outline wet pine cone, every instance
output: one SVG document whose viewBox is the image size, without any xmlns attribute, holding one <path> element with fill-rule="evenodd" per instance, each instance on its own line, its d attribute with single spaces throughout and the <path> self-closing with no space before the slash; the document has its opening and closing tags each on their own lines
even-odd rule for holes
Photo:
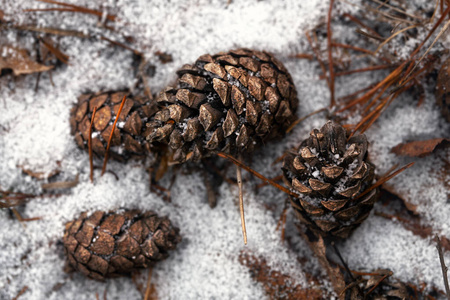
<svg viewBox="0 0 450 300">
<path fill-rule="evenodd" d="M 246 49 L 239 49 L 213 55 L 204 55 L 198 58 L 194 65 L 185 65 L 177 72 L 178 78 L 175 87 L 167 87 L 155 100 L 165 108 L 156 113 L 147 125 L 151 130 L 147 138 L 150 142 L 166 141 L 174 151 L 174 161 L 180 163 L 190 160 L 198 161 L 215 150 L 235 155 L 239 153 L 249 152 L 266 141 L 283 135 L 285 131 L 295 118 L 295 114 L 298 104 L 297 93 L 291 77 L 285 67 L 269 53 Z"/>
<path fill-rule="evenodd" d="M 284 179 L 288 186 L 301 196 L 297 198 L 291 197 L 291 202 L 299 219 L 313 231 L 323 236 L 346 238 L 369 214 L 376 200 L 377 192 L 376 188 L 360 198 L 357 197 L 371 186 L 374 178 L 374 166 L 367 160 L 367 151 L 368 143 L 365 135 L 355 135 L 347 141 L 346 130 L 339 125 L 329 121 L 319 130 L 315 129 L 310 133 L 310 137 L 303 141 L 296 151 L 287 153 L 283 164 Z"/>
<path fill-rule="evenodd" d="M 123 98 L 128 93 L 124 92 L 102 92 L 104 93 L 88 94 L 81 95 L 78 99 L 78 103 L 72 108 L 70 116 L 71 133 L 75 136 L 76 143 L 83 149 L 88 149 L 89 130 L 91 123 L 91 117 L 95 106 L 97 110 L 92 130 L 92 149 L 94 154 L 100 158 L 104 157 L 112 127 Z M 146 121 L 157 112 L 158 108 L 156 103 L 149 101 L 147 98 L 127 96 L 112 138 L 110 152 L 110 157 L 120 161 L 125 161 L 131 158 L 141 159 L 150 152 L 150 145 L 146 142 L 145 137 L 148 133 L 148 129 L 144 126 Z"/>
<path fill-rule="evenodd" d="M 436 92 L 435 94 L 437 103 L 441 108 L 442 114 L 449 123 L 450 121 L 450 56 L 443 64 L 439 72 L 437 80 Z"/>
<path fill-rule="evenodd" d="M 153 212 L 147 212 L 143 213 L 137 210 L 128 210 L 121 212 L 110 212 L 96 211 L 89 216 L 85 211 L 78 218 L 66 224 L 63 242 L 69 266 L 79 271 L 91 279 L 100 280 L 110 277 L 116 277 L 128 274 L 137 268 L 146 268 L 151 266 L 156 262 L 168 258 L 168 250 L 173 250 L 180 241 L 179 229 L 173 226 L 167 217 L 160 218 Z"/>
</svg>

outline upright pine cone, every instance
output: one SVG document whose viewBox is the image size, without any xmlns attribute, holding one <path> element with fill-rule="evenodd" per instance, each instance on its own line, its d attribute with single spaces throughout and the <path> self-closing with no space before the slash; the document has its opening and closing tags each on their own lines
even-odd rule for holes
<svg viewBox="0 0 450 300">
<path fill-rule="evenodd" d="M 441 108 L 442 113 L 446 120 L 450 123 L 450 56 L 443 64 L 439 72 L 437 80 L 436 92 L 435 94 L 437 103 Z"/>
<path fill-rule="evenodd" d="M 154 115 L 147 125 L 151 130 L 147 138 L 151 141 L 166 141 L 175 152 L 173 160 L 181 163 L 190 159 L 197 161 L 211 153 L 212 150 L 222 151 L 234 155 L 238 153 L 250 152 L 265 141 L 282 135 L 295 118 L 295 114 L 298 104 L 297 93 L 291 77 L 285 67 L 269 53 L 246 49 L 239 49 L 213 55 L 204 55 L 198 58 L 194 65 L 185 65 L 177 73 L 179 77 L 175 87 L 167 87 L 155 100 L 166 107 Z"/>
<path fill-rule="evenodd" d="M 157 261 L 167 258 L 169 250 L 173 250 L 180 241 L 179 229 L 173 226 L 167 217 L 160 218 L 153 212 L 142 212 L 134 210 L 119 212 L 109 212 L 97 211 L 88 217 L 86 212 L 82 213 L 78 218 L 66 224 L 63 241 L 68 260 L 70 266 L 92 279 L 103 280 L 108 277 L 116 277 L 128 274 L 136 268 L 146 268 L 153 265 Z"/>
<path fill-rule="evenodd" d="M 346 130 L 339 125 L 329 121 L 319 130 L 315 129 L 310 133 L 310 137 L 302 142 L 295 153 L 288 153 L 285 158 L 283 168 L 285 182 L 296 192 L 302 196 L 298 198 L 291 198 L 291 202 L 299 218 L 312 230 L 319 234 L 326 236 L 345 238 L 367 217 L 376 200 L 377 190 L 372 190 L 361 197 L 358 196 L 371 186 L 374 176 L 374 166 L 367 160 L 367 151 L 368 143 L 365 135 L 355 135 L 347 141 Z"/>
<path fill-rule="evenodd" d="M 94 108 L 97 107 L 97 111 L 93 123 L 92 134 L 93 132 L 92 145 L 93 153 L 100 158 L 104 157 L 112 127 L 123 98 L 128 93 L 124 92 L 102 92 L 104 93 L 88 94 L 81 95 L 78 99 L 78 103 L 72 108 L 70 116 L 71 133 L 75 135 L 75 139 L 79 147 L 86 150 L 88 147 L 89 131 L 91 123 L 91 118 Z M 125 161 L 131 158 L 142 158 L 149 152 L 149 146 L 144 137 L 148 134 L 148 130 L 144 125 L 147 120 L 157 112 L 159 106 L 145 98 L 128 96 L 125 102 L 118 121 L 112 138 L 110 152 L 110 157 L 120 161 Z"/>
</svg>

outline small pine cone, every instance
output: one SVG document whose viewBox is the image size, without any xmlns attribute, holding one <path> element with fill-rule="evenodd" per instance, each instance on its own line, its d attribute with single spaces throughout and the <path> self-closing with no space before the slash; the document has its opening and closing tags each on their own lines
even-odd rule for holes
<svg viewBox="0 0 450 300">
<path fill-rule="evenodd" d="M 82 213 L 78 218 L 66 224 L 63 241 L 64 246 L 70 267 L 79 271 L 91 279 L 100 280 L 111 277 L 116 277 L 128 274 L 137 268 L 146 268 L 151 266 L 157 261 L 162 260 L 168 257 L 168 250 L 173 250 L 180 241 L 179 229 L 173 226 L 167 217 L 160 218 L 153 211 L 143 213 L 137 210 L 127 210 L 122 212 L 110 212 L 96 211 L 88 217 L 86 212 Z"/>
<path fill-rule="evenodd" d="M 377 190 L 375 189 L 360 198 L 356 198 L 371 185 L 374 178 L 374 166 L 367 160 L 367 151 L 368 143 L 365 135 L 355 135 L 347 141 L 346 130 L 339 125 L 329 121 L 319 130 L 315 129 L 310 133 L 310 137 L 302 142 L 296 153 L 288 153 L 285 158 L 283 168 L 285 183 L 302 197 L 297 198 L 291 198 L 291 202 L 299 218 L 313 231 L 323 236 L 346 238 L 362 221 L 366 219 L 376 200 Z"/>
<path fill-rule="evenodd" d="M 291 77 L 285 67 L 269 53 L 246 49 L 239 49 L 213 55 L 204 55 L 198 58 L 194 65 L 185 65 L 177 72 L 178 76 L 176 87 L 169 87 L 160 93 L 156 100 L 160 104 L 165 106 L 146 125 L 152 130 L 148 138 L 151 142 L 165 140 L 174 151 L 174 161 L 181 163 L 190 159 L 197 161 L 211 154 L 211 151 L 221 151 L 234 155 L 238 153 L 249 152 L 267 140 L 282 136 L 295 118 L 295 114 L 298 104 L 297 93 Z"/>
<path fill-rule="evenodd" d="M 435 94 L 437 103 L 441 108 L 442 114 L 449 123 L 450 121 L 450 56 L 443 64 L 439 72 L 437 80 L 436 92 Z"/>
<path fill-rule="evenodd" d="M 105 93 L 87 94 L 81 95 L 78 99 L 78 103 L 71 109 L 70 120 L 71 132 L 75 137 L 76 143 L 83 149 L 88 149 L 89 130 L 91 123 L 91 117 L 95 106 L 97 109 L 92 130 L 92 149 L 94 154 L 100 158 L 104 157 L 113 125 L 115 119 L 123 98 L 128 93 L 124 92 L 103 92 Z M 159 106 L 145 98 L 128 96 L 125 102 L 115 128 L 110 147 L 110 157 L 120 161 L 126 161 L 131 158 L 143 158 L 149 150 L 149 146 L 145 139 L 148 130 L 145 126 L 146 121 L 157 112 Z"/>
</svg>

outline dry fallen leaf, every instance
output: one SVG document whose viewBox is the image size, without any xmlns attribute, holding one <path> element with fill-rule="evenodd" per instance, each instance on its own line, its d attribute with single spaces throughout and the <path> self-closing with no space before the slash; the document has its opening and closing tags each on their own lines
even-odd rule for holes
<svg viewBox="0 0 450 300">
<path fill-rule="evenodd" d="M 434 150 L 440 147 L 447 147 L 450 143 L 450 139 L 442 138 L 433 139 L 422 141 L 415 141 L 407 143 L 403 143 L 396 146 L 390 151 L 396 154 L 402 156 L 419 157 L 424 157 L 431 154 Z"/>
<path fill-rule="evenodd" d="M 0 71 L 4 69 L 11 69 L 15 76 L 26 74 L 30 74 L 38 72 L 44 72 L 49 70 L 53 68 L 53 66 L 47 66 L 36 62 L 31 59 L 26 50 L 15 47 L 9 46 L 4 46 L 0 48 Z"/>
</svg>

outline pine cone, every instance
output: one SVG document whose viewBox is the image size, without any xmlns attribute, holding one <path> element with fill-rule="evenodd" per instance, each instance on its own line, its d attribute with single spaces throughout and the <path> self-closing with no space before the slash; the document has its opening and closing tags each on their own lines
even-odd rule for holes
<svg viewBox="0 0 450 300">
<path fill-rule="evenodd" d="M 283 135 L 285 131 L 295 118 L 295 114 L 298 104 L 297 93 L 291 77 L 285 67 L 269 53 L 246 49 L 238 49 L 224 53 L 200 56 L 194 65 L 185 65 L 177 73 L 179 77 L 175 87 L 167 87 L 155 100 L 166 107 L 155 115 L 147 125 L 152 131 L 147 138 L 151 141 L 166 141 L 175 152 L 174 161 L 181 163 L 190 159 L 197 161 L 206 156 L 210 155 L 213 150 L 221 151 L 234 155 L 238 153 L 249 152 L 266 141 Z"/>
<path fill-rule="evenodd" d="M 435 94 L 437 103 L 441 108 L 442 113 L 446 120 L 450 123 L 450 56 L 443 64 L 439 72 L 437 80 L 436 92 Z"/>
<path fill-rule="evenodd" d="M 70 117 L 71 133 L 75 135 L 75 139 L 79 147 L 87 150 L 88 146 L 89 132 L 91 122 L 91 118 L 94 107 L 97 107 L 97 110 L 92 131 L 93 135 L 92 142 L 92 149 L 94 154 L 100 158 L 104 157 L 112 127 L 123 98 L 128 93 L 124 92 L 103 92 L 105 93 L 87 94 L 81 95 L 78 99 L 78 103 L 72 108 Z M 144 125 L 147 120 L 157 112 L 159 106 L 145 98 L 128 96 L 125 102 L 115 129 L 111 143 L 110 156 L 114 159 L 121 161 L 125 161 L 131 158 L 143 158 L 150 151 L 149 146 L 145 139 L 147 129 Z"/>
<path fill-rule="evenodd" d="M 352 300 L 361 300 L 366 299 L 381 300 L 385 300 L 389 299 L 393 300 L 397 299 L 399 300 L 416 299 L 417 295 L 413 289 L 404 283 L 395 278 L 392 277 L 393 273 L 389 270 L 384 269 L 380 269 L 370 273 L 366 273 L 367 275 L 360 276 L 351 283 L 349 284 L 345 294 L 345 299 Z"/>
<path fill-rule="evenodd" d="M 368 143 L 365 135 L 356 135 L 347 140 L 345 129 L 339 125 L 329 121 L 319 130 L 315 129 L 310 133 L 310 137 L 301 143 L 300 147 L 293 153 L 288 153 L 285 158 L 283 168 L 285 182 L 296 192 L 300 194 L 300 198 L 291 198 L 291 202 L 299 218 L 313 231 L 324 236 L 346 238 L 368 215 L 376 200 L 377 190 L 375 189 L 358 199 L 360 194 L 370 187 L 374 178 L 374 166 L 367 160 L 367 151 Z"/>
<path fill-rule="evenodd" d="M 160 218 L 153 212 L 142 213 L 136 209 L 120 212 L 110 212 L 96 211 L 88 217 L 86 212 L 82 213 L 78 218 L 66 224 L 63 242 L 69 265 L 91 279 L 100 280 L 110 277 L 118 277 L 129 273 L 137 268 L 146 268 L 151 266 L 157 261 L 162 260 L 168 257 L 168 250 L 173 250 L 180 241 L 179 229 L 173 226 L 167 217 Z"/>
</svg>

